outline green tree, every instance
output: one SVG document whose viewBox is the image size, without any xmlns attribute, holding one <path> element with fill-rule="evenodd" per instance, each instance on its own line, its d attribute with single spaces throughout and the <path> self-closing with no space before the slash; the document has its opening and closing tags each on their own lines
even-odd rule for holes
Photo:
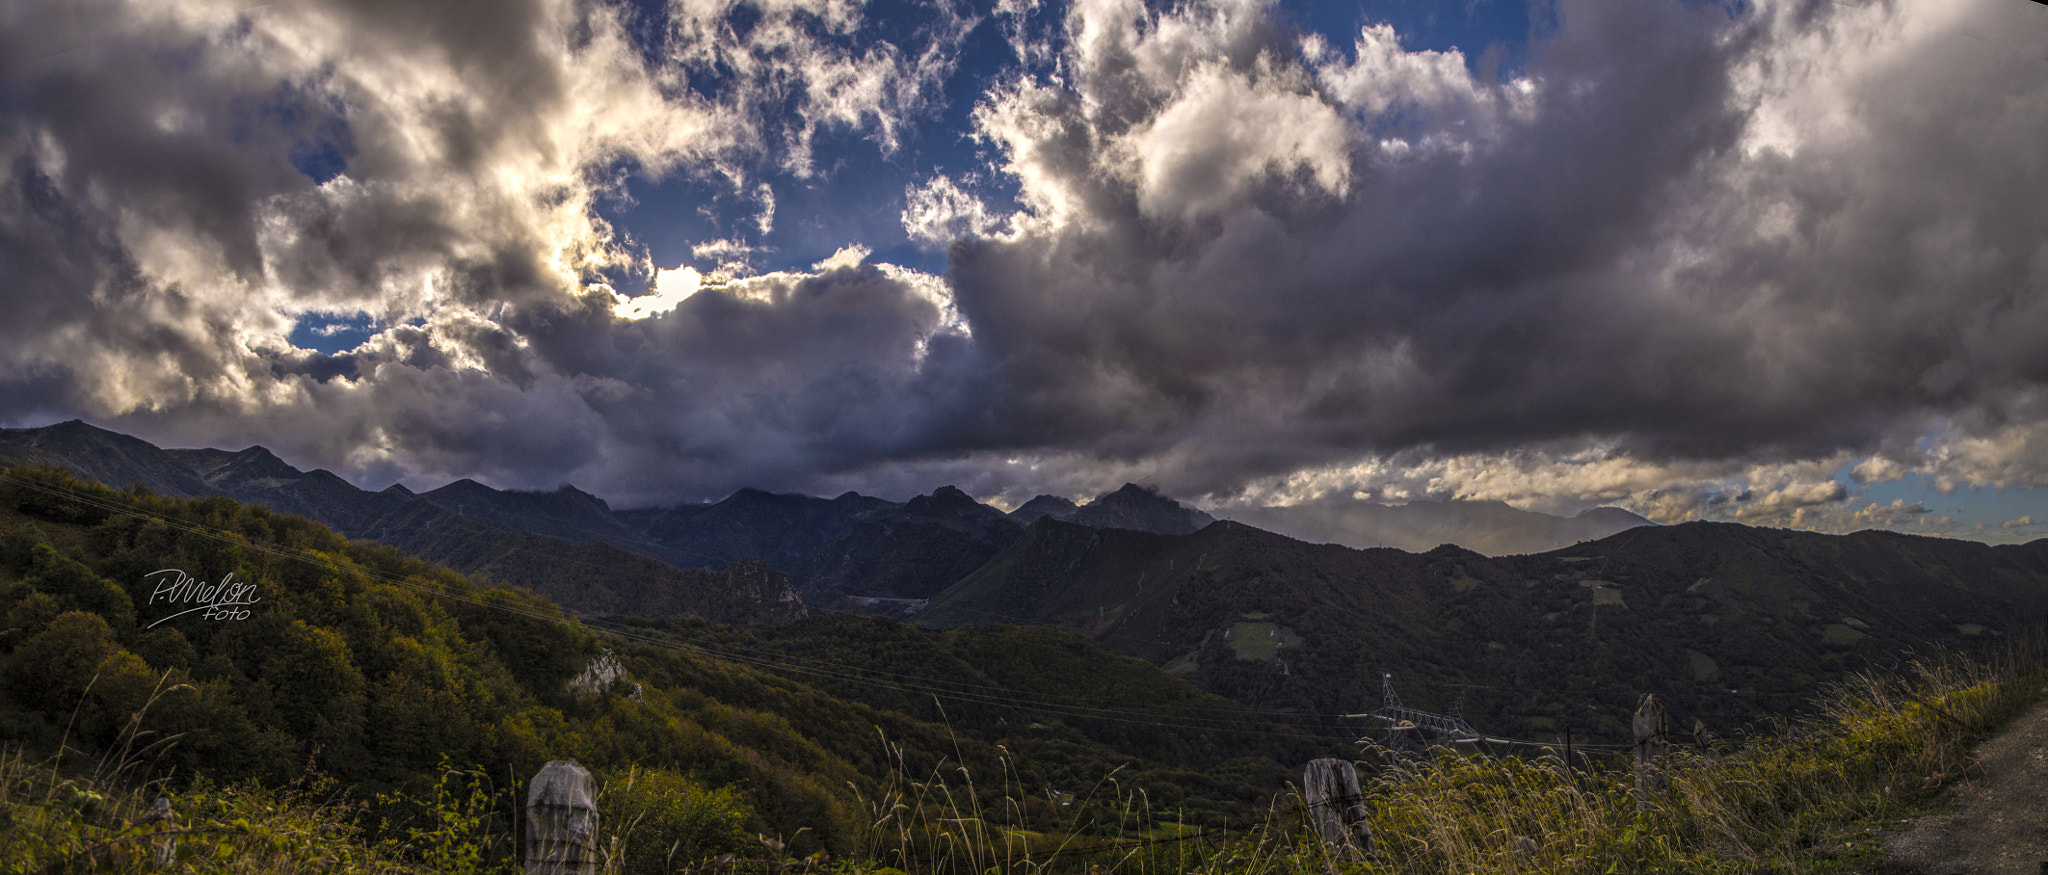
<svg viewBox="0 0 2048 875">
<path fill-rule="evenodd" d="M 119 647 L 109 626 L 99 616 L 78 611 L 58 615 L 48 626 L 17 649 L 8 679 L 11 692 L 23 701 L 57 713 L 75 711 L 75 736 L 95 745 L 110 742 L 143 707 L 159 678 L 142 659 Z"/>
<path fill-rule="evenodd" d="M 125 631 L 135 626 L 135 609 L 129 594 L 124 588 L 95 574 L 89 567 L 58 552 L 47 545 L 39 544 L 31 548 L 30 569 L 25 578 L 26 583 L 38 591 L 50 594 L 66 609 L 92 612 L 101 615 L 114 628 Z"/>
<path fill-rule="evenodd" d="M 48 594 L 21 587 L 17 591 L 18 597 L 7 613 L 7 624 L 16 637 L 10 643 L 17 643 L 45 630 L 62 611 L 56 599 Z"/>
<path fill-rule="evenodd" d="M 259 682 L 269 694 L 285 730 L 323 750 L 331 763 L 343 770 L 354 771 L 366 765 L 363 738 L 367 683 L 351 660 L 348 645 L 338 634 L 296 619 L 280 635 L 259 669 Z"/>
<path fill-rule="evenodd" d="M 68 709 L 78 704 L 104 660 L 121 650 L 109 625 L 99 615 L 78 611 L 71 611 L 56 616 L 45 629 L 18 647 L 8 673 L 9 690 L 22 702 L 46 710 Z"/>
</svg>

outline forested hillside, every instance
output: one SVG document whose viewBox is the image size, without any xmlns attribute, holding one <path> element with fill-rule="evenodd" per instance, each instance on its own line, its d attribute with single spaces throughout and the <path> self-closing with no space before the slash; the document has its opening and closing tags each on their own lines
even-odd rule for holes
<svg viewBox="0 0 2048 875">
<path fill-rule="evenodd" d="M 88 757 L 106 750 L 138 712 L 145 729 L 176 741 L 151 754 L 150 770 L 178 781 L 286 783 L 316 771 L 365 799 L 388 788 L 424 792 L 445 762 L 516 784 L 551 759 L 575 758 L 609 781 L 631 771 L 696 803 L 718 825 L 707 847 L 761 833 L 841 851 L 851 841 L 861 800 L 892 773 L 929 771 L 942 760 L 1026 782 L 1043 805 L 1031 814 L 1085 833 L 1110 819 L 1088 790 L 1115 771 L 1202 776 L 1160 780 L 1153 801 L 1197 820 L 1241 815 L 1278 790 L 1314 739 L 1247 717 L 1213 718 L 1228 706 L 1150 668 L 1070 635 L 1042 630 L 941 633 L 891 623 L 832 618 L 759 636 L 699 622 L 630 625 L 573 621 L 540 596 L 485 584 L 377 545 L 344 540 L 316 523 L 219 498 L 172 499 L 80 482 L 57 470 L 0 470 L 0 652 L 0 735 L 40 757 L 67 743 Z M 243 604 L 180 614 L 204 603 L 160 591 L 168 568 L 206 583 L 245 582 L 253 587 Z M 605 684 L 578 677 L 610 649 L 624 676 Z"/>
<path fill-rule="evenodd" d="M 1827 683 L 1874 664 L 1890 664 L 1908 647 L 1985 647 L 2039 622 L 2048 605 L 2048 541 L 2006 546 L 1877 532 L 1841 536 L 1710 523 L 1635 528 L 1602 540 L 1533 556 L 1489 557 L 1448 545 L 1425 553 L 1308 544 L 1228 521 L 1182 536 L 1086 528 L 1042 518 L 1017 543 L 931 603 L 918 620 L 942 627 L 1013 623 L 1044 624 L 1085 634 L 1119 652 L 1140 656 L 1247 707 L 1291 710 L 1307 717 L 1368 711 L 1379 703 L 1382 676 L 1391 673 L 1408 704 L 1443 712 L 1463 700 L 1465 713 L 1484 732 L 1547 742 L 1572 725 L 1582 739 L 1627 742 L 1627 715 L 1642 692 L 1657 692 L 1686 723 L 1702 718 L 1714 733 L 1735 733 L 1801 707 Z M 1324 731 L 1359 725 L 1325 718 Z"/>
</svg>

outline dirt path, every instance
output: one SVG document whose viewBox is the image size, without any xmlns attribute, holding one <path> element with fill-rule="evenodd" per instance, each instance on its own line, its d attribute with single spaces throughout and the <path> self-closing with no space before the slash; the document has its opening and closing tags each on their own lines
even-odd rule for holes
<svg viewBox="0 0 2048 875">
<path fill-rule="evenodd" d="M 1951 813 L 1920 818 L 1885 842 L 1891 861 L 1879 871 L 1904 875 L 1968 875 L 2008 873 L 2031 875 L 2048 871 L 2048 699 L 2032 707 L 2001 734 L 1981 745 L 1976 752 L 1982 767 L 1981 775 L 1957 788 L 1958 807 Z"/>
</svg>

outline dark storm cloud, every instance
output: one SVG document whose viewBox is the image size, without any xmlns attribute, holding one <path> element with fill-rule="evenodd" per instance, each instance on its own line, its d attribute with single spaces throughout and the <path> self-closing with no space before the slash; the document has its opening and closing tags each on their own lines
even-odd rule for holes
<svg viewBox="0 0 2048 875">
<path fill-rule="evenodd" d="M 1980 416 L 2041 383 L 2048 296 L 2040 136 L 2048 130 L 2048 68 L 1930 37 L 1911 64 L 1853 57 L 1874 26 L 1815 5 L 1738 17 L 1676 4 L 1563 3 L 1558 35 L 1533 47 L 1525 112 L 1513 85 L 1475 84 L 1481 102 L 1502 108 L 1460 130 L 1419 130 L 1392 153 L 1363 135 L 1347 143 L 1348 186 L 1303 186 L 1320 155 L 1263 163 L 1135 145 L 1120 137 L 1183 106 L 1202 68 L 1118 45 L 1098 83 L 1084 54 L 1069 85 L 1019 93 L 983 117 L 1031 193 L 1076 215 L 953 249 L 956 294 L 988 356 L 1002 363 L 1008 429 L 1030 441 L 1112 455 L 1183 450 L 1198 460 L 1168 484 L 1185 492 L 1228 492 L 1251 477 L 1418 445 L 1465 453 L 1601 435 L 1646 458 L 1809 458 L 1842 448 L 1873 449 L 1895 428 L 1934 411 Z M 1233 167 L 1256 178 L 1242 198 L 1193 219 L 1144 207 L 1148 165 L 1200 160 L 1207 188 L 1230 186 Z M 1220 52 L 1259 95 L 1283 95 L 1302 86 L 1261 75 L 1245 55 L 1284 65 L 1288 47 L 1266 33 L 1264 42 Z M 1920 23 L 1910 11 L 1876 12 L 1877 27 L 1949 29 L 1994 19 L 2041 34 L 2048 24 L 1977 5 L 1958 22 Z M 1858 131 L 1813 129 L 1809 103 L 1839 92 Z M 1808 140 L 1788 150 L 1769 141 L 1776 124 L 1805 129 Z M 1150 90 L 1124 81 L 1150 60 L 1156 85 Z M 1464 141 L 1431 149 L 1431 135 Z"/>
<path fill-rule="evenodd" d="M 984 93 L 973 120 L 996 165 L 1018 191 L 1011 215 L 943 176 L 905 195 L 904 226 L 921 241 L 955 233 L 945 279 L 876 263 L 857 245 L 810 269 L 704 277 L 661 266 L 596 211 L 633 172 L 685 174 L 760 201 L 762 234 L 776 219 L 763 175 L 810 178 L 818 131 L 868 138 L 885 158 L 931 107 L 975 18 L 948 11 L 912 45 L 867 45 L 857 3 L 679 4 L 629 38 L 616 6 L 563 0 L 476 5 L 306 1 L 241 12 L 202 3 L 141 8 L 107 0 L 84 47 L 0 70 L 0 267 L 9 270 L 0 385 L 35 396 L 4 412 L 60 408 L 187 444 L 265 443 L 298 463 L 428 485 L 457 476 L 543 489 L 569 478 L 620 503 L 714 497 L 738 487 L 914 493 L 951 481 L 983 494 L 1098 493 L 1135 479 L 1183 496 L 1585 498 L 1672 516 L 1712 505 L 1755 521 L 1847 517 L 1837 469 L 1879 482 L 1917 471 L 1955 483 L 2048 484 L 2048 173 L 2048 66 L 2021 49 L 2048 40 L 2048 22 L 1993 4 L 1762 4 L 1738 15 L 1674 2 L 1565 2 L 1517 81 L 1475 80 L 1461 55 L 1405 51 L 1390 28 L 1370 26 L 1342 44 L 1300 33 L 1262 2 L 1188 3 L 1163 12 L 1124 0 L 1073 3 L 1062 42 Z M 67 42 L 55 3 L 0 11 L 6 58 Z M 316 354 L 288 340 L 309 314 L 373 326 L 358 349 Z M 631 308 L 603 283 L 620 275 L 656 291 Z M 738 238 L 695 242 L 707 252 L 760 252 Z"/>
<path fill-rule="evenodd" d="M 1536 113 L 1503 121 L 1477 155 L 1450 151 L 1382 161 L 1370 140 L 1344 143 L 1349 191 L 1301 191 L 1292 176 L 1257 165 L 1245 198 L 1191 222 L 1145 213 L 1141 193 L 1104 169 L 1104 141 L 1171 110 L 1186 92 L 1131 84 L 1129 50 L 1116 52 L 1102 65 L 1103 89 L 1083 73 L 1075 99 L 1035 93 L 1022 110 L 1058 133 L 1031 141 L 1035 164 L 1084 204 L 1085 216 L 1049 230 L 955 248 L 956 293 L 980 340 L 1015 383 L 1005 397 L 1035 399 L 1016 411 L 1015 430 L 1031 441 L 1150 440 L 1155 449 L 1213 433 L 1230 461 L 1281 470 L 1301 463 L 1300 454 L 1237 447 L 1239 441 L 1355 452 L 1432 441 L 1486 445 L 1639 423 L 1646 409 L 1672 402 L 1615 381 L 1611 357 L 1629 354 L 1659 316 L 1601 274 L 1620 254 L 1649 241 L 1651 216 L 1671 198 L 1670 185 L 1693 165 L 1731 147 L 1742 128 L 1729 98 L 1728 69 L 1754 36 L 1659 3 L 1611 9 L 1573 8 L 1557 41 L 1542 46 L 1531 64 L 1548 78 Z M 1292 54 L 1277 31 L 1265 31 L 1227 41 L 1245 77 Z M 1191 182 L 1217 189 L 1239 165 L 1223 155 Z M 1247 473 L 1232 463 L 1207 488 Z M 1168 70 L 1165 86 L 1189 75 Z"/>
<path fill-rule="evenodd" d="M 664 316 L 634 321 L 616 320 L 609 301 L 593 296 L 577 309 L 519 313 L 506 321 L 556 373 L 574 374 L 585 388 L 582 400 L 606 420 L 619 458 L 606 464 L 639 473 L 641 494 L 723 494 L 741 486 L 761 484 L 794 488 L 843 471 L 871 466 L 877 459 L 914 458 L 934 451 L 933 437 L 970 411 L 979 367 L 972 344 L 947 326 L 942 304 L 870 265 L 803 274 L 773 274 L 698 293 Z"/>
</svg>

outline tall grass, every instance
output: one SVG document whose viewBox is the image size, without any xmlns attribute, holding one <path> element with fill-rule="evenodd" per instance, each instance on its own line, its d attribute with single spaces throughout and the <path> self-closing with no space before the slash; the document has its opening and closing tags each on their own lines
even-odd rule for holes
<svg viewBox="0 0 2048 875">
<path fill-rule="evenodd" d="M 1858 673 L 1826 691 L 1811 714 L 1726 750 L 1676 749 L 1661 761 L 1656 789 L 1641 795 L 1626 759 L 1565 762 L 1553 753 L 1499 758 L 1440 750 L 1433 758 L 1380 769 L 1365 787 L 1376 852 L 1362 859 L 1328 851 L 1305 820 L 1299 796 L 1279 795 L 1262 815 L 1232 828 L 1195 829 L 1155 812 L 1142 788 L 1124 786 L 1113 772 L 1069 809 L 1033 803 L 1011 760 L 1002 760 L 998 792 L 984 794 L 972 773 L 948 759 L 914 775 L 900 746 L 888 746 L 896 768 L 875 792 L 863 795 L 867 818 L 862 852 L 851 859 L 792 858 L 779 840 L 763 837 L 760 851 L 700 860 L 663 859 L 660 872 L 813 872 L 845 875 L 1039 873 L 1240 875 L 1244 873 L 1782 873 L 1839 871 L 1882 858 L 1873 830 L 1936 808 L 1945 787 L 1977 777 L 1970 750 L 2039 699 L 2048 682 L 2042 639 L 2034 637 L 1988 660 L 1938 652 L 1885 671 Z M 416 820 L 370 832 L 365 806 L 315 774 L 287 788 L 215 787 L 201 779 L 172 798 L 140 768 L 167 740 L 142 730 L 146 706 L 107 755 L 89 759 L 66 747 L 59 756 L 33 762 L 18 750 L 0 753 L 0 873 L 98 870 L 220 873 L 516 872 L 500 794 L 472 775 L 445 768 L 432 798 L 380 800 L 417 811 Z M 614 852 L 606 873 L 637 871 Z"/>
<path fill-rule="evenodd" d="M 485 826 L 496 801 L 487 793 L 453 794 L 453 781 L 467 775 L 445 768 L 433 799 L 380 796 L 386 807 L 413 811 L 420 820 L 387 828 L 380 837 L 365 829 L 367 804 L 349 800 L 345 790 L 311 769 L 299 781 L 278 789 L 254 785 L 216 786 L 201 776 L 173 795 L 168 776 L 145 777 L 154 755 L 178 740 L 143 729 L 149 709 L 164 697 L 184 690 L 160 681 L 143 707 L 133 714 L 107 753 L 92 757 L 70 746 L 67 731 L 56 755 L 33 760 L 19 747 L 0 751 L 0 873 L 52 873 L 73 871 L 360 875 L 405 872 L 474 873 L 518 870 L 509 865 L 510 831 Z"/>
<path fill-rule="evenodd" d="M 1383 768 L 1365 787 L 1377 851 L 1363 860 L 1326 850 L 1307 823 L 1299 796 L 1277 797 L 1266 817 L 1236 831 L 1182 829 L 1151 819 L 1140 791 L 1120 792 L 1121 810 L 1129 812 L 1112 837 L 1077 836 L 1076 824 L 1020 825 L 1021 806 L 1006 792 L 999 819 L 979 807 L 966 770 L 939 768 L 912 781 L 902 770 L 871 803 L 869 863 L 915 873 L 1051 872 L 1130 873 L 1446 873 L 1812 872 L 1844 869 L 1883 858 L 1875 830 L 1937 808 L 1943 788 L 1975 777 L 1971 749 L 2040 699 L 2048 680 L 2042 636 L 2034 635 L 1985 660 L 1939 651 L 1889 670 L 1858 673 L 1824 691 L 1809 717 L 1781 721 L 1750 742 L 1724 750 L 1675 749 L 1658 762 L 1655 789 L 1639 794 L 1629 758 L 1587 759 L 1568 764 L 1553 752 L 1529 756 L 1491 757 L 1439 749 L 1431 759 Z"/>
<path fill-rule="evenodd" d="M 1875 829 L 1937 808 L 1943 788 L 1975 777 L 1971 748 L 2040 700 L 2048 681 L 2040 638 L 2031 638 L 1986 661 L 1940 652 L 1890 671 L 1859 673 L 1825 691 L 1811 717 L 1779 723 L 1774 732 L 1728 752 L 1676 749 L 1659 763 L 1660 788 L 1640 797 L 1628 759 L 1568 765 L 1556 756 L 1493 758 L 1444 752 L 1406 769 L 1387 769 L 1367 788 L 1378 852 L 1364 863 L 1348 864 L 1309 847 L 1298 824 L 1275 820 L 1239 843 L 1229 862 L 1204 871 L 1348 871 L 1378 873 L 1814 872 L 1842 869 L 1883 859 Z"/>
</svg>

